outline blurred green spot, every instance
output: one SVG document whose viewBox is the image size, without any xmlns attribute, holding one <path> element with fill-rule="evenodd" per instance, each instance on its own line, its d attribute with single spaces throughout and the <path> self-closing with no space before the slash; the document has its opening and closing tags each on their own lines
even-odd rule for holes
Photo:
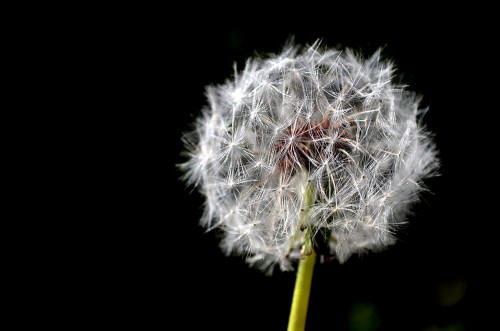
<svg viewBox="0 0 500 331">
<path fill-rule="evenodd" d="M 437 301 L 440 305 L 445 306 L 451 306 L 457 304 L 464 297 L 466 289 L 467 283 L 462 280 L 454 279 L 456 280 L 450 280 L 441 283 L 437 285 Z"/>
<path fill-rule="evenodd" d="M 374 304 L 363 302 L 356 302 L 351 308 L 349 315 L 349 331 L 372 331 L 377 330 L 380 324 L 380 317 Z"/>
</svg>

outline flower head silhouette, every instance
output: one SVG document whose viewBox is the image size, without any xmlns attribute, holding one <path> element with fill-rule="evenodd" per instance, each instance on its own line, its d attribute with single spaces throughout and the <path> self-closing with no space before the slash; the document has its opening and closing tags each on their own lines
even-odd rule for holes
<svg viewBox="0 0 500 331">
<path fill-rule="evenodd" d="M 423 178 L 433 174 L 437 167 L 436 148 L 418 120 L 425 111 L 419 108 L 419 97 L 391 81 L 394 72 L 392 62 L 382 60 L 379 51 L 366 60 L 349 51 L 321 50 L 318 42 L 303 49 L 289 44 L 279 55 L 248 60 L 244 69 L 224 84 L 207 88 L 208 105 L 196 123 L 194 131 L 184 136 L 189 158 L 183 165 L 188 183 L 196 185 L 207 199 L 202 224 L 209 229 L 220 228 L 223 235 L 221 246 L 226 252 L 245 255 L 249 263 L 265 270 L 272 270 L 276 264 L 283 270 L 291 269 L 293 261 L 314 249 L 317 253 L 337 258 L 342 263 L 354 253 L 382 248 L 395 242 L 394 232 L 405 220 L 409 204 L 417 200 Z"/>
</svg>

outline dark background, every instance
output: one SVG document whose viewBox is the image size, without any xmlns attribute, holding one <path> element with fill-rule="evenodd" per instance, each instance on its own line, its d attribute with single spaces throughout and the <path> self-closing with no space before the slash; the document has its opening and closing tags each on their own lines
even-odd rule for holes
<svg viewBox="0 0 500 331">
<path fill-rule="evenodd" d="M 205 85 L 222 83 L 233 74 L 233 62 L 242 70 L 246 58 L 280 51 L 287 39 L 293 36 L 298 44 L 312 43 L 319 38 L 330 47 L 350 47 L 369 55 L 381 46 L 383 55 L 396 63 L 398 79 L 408 84 L 408 88 L 423 96 L 423 105 L 431 108 L 424 120 L 428 129 L 434 133 L 441 163 L 440 176 L 425 181 L 431 192 L 422 194 L 422 201 L 414 207 L 407 226 L 399 231 L 397 244 L 383 252 L 351 257 L 345 264 L 316 264 L 306 330 L 389 330 L 450 331 L 479 330 L 489 316 L 483 310 L 483 297 L 490 288 L 486 279 L 485 233 L 490 231 L 482 225 L 493 220 L 486 216 L 480 180 L 488 168 L 477 136 L 488 119 L 476 116 L 482 109 L 478 67 L 482 59 L 475 49 L 480 29 L 470 29 L 458 16 L 444 23 L 440 15 L 429 16 L 425 10 L 414 17 L 399 16 L 358 25 L 349 16 L 341 22 L 333 19 L 331 24 L 306 24 L 295 19 L 292 25 L 270 26 L 266 29 L 239 28 L 232 16 L 221 18 L 233 23 L 219 29 L 205 20 L 196 27 L 196 19 L 179 26 L 160 19 L 141 20 L 140 29 L 130 28 L 130 41 L 125 50 L 133 66 L 124 71 L 124 81 L 132 81 L 138 92 L 131 96 L 125 95 L 137 109 L 129 119 L 131 125 L 121 129 L 134 137 L 126 142 L 137 154 L 130 157 L 130 171 L 136 174 L 130 188 L 125 180 L 122 187 L 138 199 L 129 208 L 137 213 L 135 222 L 127 223 L 127 235 L 121 239 L 128 247 L 121 251 L 126 257 L 124 275 L 109 281 L 111 287 L 126 279 L 118 298 L 134 312 L 121 317 L 164 326 L 168 329 L 263 330 L 286 330 L 295 274 L 277 271 L 270 277 L 248 267 L 240 257 L 225 257 L 219 249 L 215 232 L 207 233 L 198 226 L 203 200 L 197 191 L 187 187 L 178 179 L 182 174 L 175 166 L 183 161 L 181 135 L 187 131 L 205 103 Z M 262 16 L 262 24 L 270 20 Z"/>
</svg>

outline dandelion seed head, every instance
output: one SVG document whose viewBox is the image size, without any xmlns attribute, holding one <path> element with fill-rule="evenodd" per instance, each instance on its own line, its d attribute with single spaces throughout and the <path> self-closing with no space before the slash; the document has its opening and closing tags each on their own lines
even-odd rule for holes
<svg viewBox="0 0 500 331">
<path fill-rule="evenodd" d="M 379 51 L 369 58 L 363 58 L 350 51 L 321 50 L 318 42 L 309 47 L 286 46 L 280 55 L 248 60 L 244 69 L 224 84 L 207 88 L 208 105 L 196 123 L 194 131 L 183 137 L 188 153 L 188 159 L 182 166 L 188 183 L 197 186 L 206 199 L 202 225 L 210 230 L 218 227 L 223 235 L 221 246 L 226 253 L 242 254 L 250 264 L 269 272 L 277 265 L 283 270 L 291 270 L 294 260 L 300 259 L 305 245 L 312 242 L 312 246 L 342 263 L 353 254 L 371 250 L 377 251 L 395 242 L 395 231 L 404 223 L 410 205 L 417 200 L 424 179 L 434 174 L 438 166 L 436 148 L 419 120 L 425 111 L 419 107 L 420 97 L 391 82 L 394 72 L 392 63 L 382 59 Z"/>
</svg>

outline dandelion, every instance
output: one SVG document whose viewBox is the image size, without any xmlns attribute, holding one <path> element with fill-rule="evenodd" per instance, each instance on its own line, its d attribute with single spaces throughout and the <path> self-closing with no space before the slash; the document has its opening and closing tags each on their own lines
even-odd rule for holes
<svg viewBox="0 0 500 331">
<path fill-rule="evenodd" d="M 226 253 L 244 255 L 248 263 L 270 273 L 277 265 L 282 270 L 293 270 L 294 262 L 316 254 L 343 263 L 353 254 L 370 250 L 377 251 L 395 242 L 395 231 L 404 222 L 410 203 L 417 201 L 423 179 L 433 174 L 437 167 L 436 149 L 419 120 L 426 111 L 419 107 L 420 98 L 391 81 L 394 73 L 393 64 L 380 58 L 380 50 L 366 60 L 350 51 L 321 50 L 318 42 L 304 49 L 289 44 L 279 55 L 248 60 L 242 72 L 235 72 L 234 78 L 221 85 L 207 88 L 208 104 L 196 123 L 194 132 L 183 136 L 188 152 L 188 161 L 182 165 L 188 183 L 196 186 L 206 198 L 205 212 L 200 223 L 208 229 L 220 229 L 223 235 L 221 246 Z"/>
</svg>

